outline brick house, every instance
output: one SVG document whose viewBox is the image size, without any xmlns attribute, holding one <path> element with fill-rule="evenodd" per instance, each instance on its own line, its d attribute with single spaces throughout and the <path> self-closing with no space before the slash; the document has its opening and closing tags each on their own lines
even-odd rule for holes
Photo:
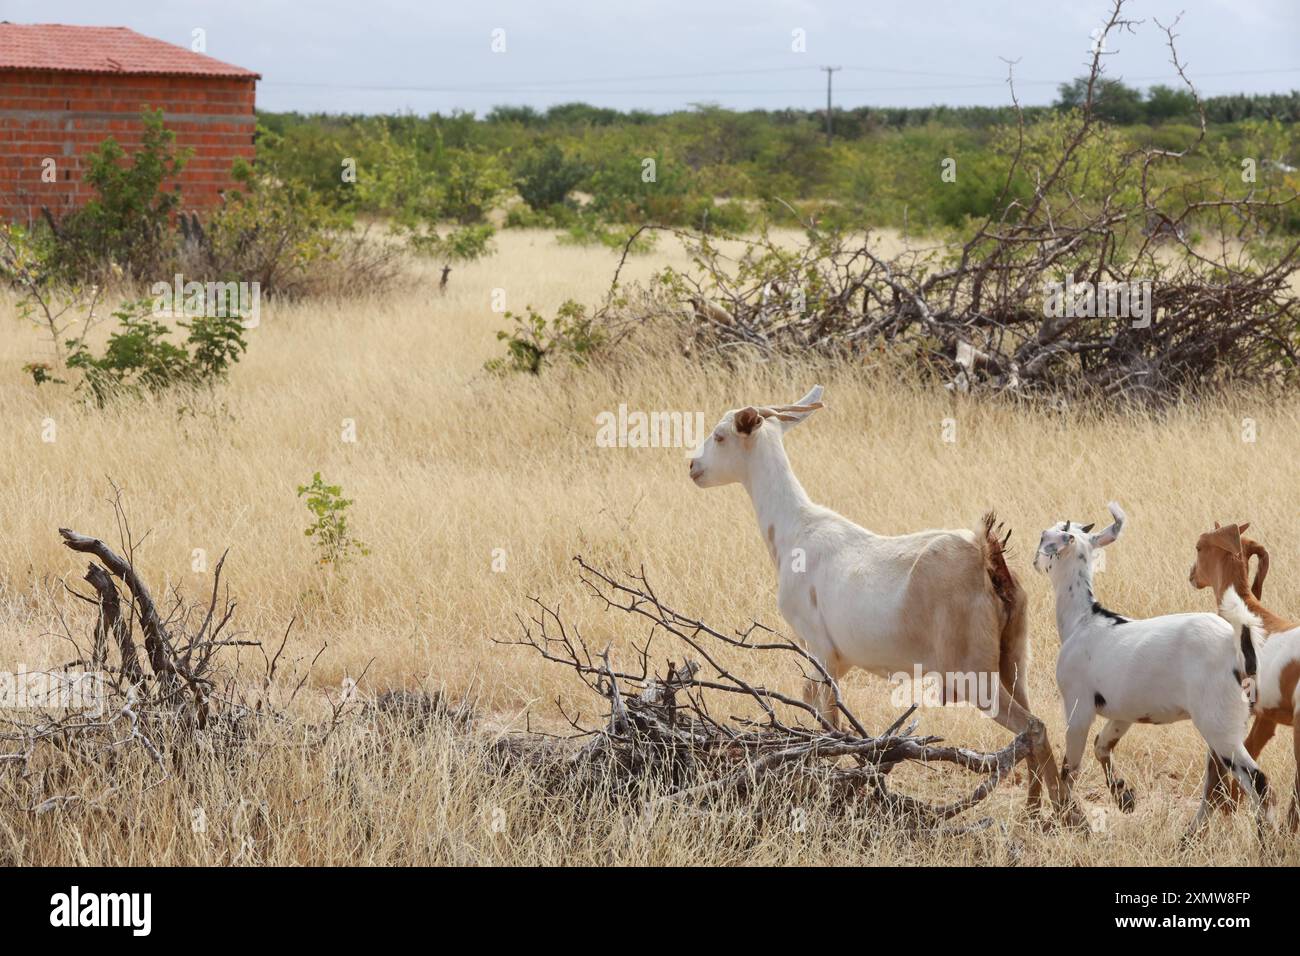
<svg viewBox="0 0 1300 956">
<path fill-rule="evenodd" d="M 92 196 L 94 190 L 84 182 L 85 156 L 110 135 L 128 152 L 139 145 L 142 129 L 140 114 L 144 107 L 164 110 L 165 125 L 176 133 L 176 145 L 193 149 L 188 165 L 171 187 L 181 193 L 182 210 L 209 210 L 232 184 L 231 169 L 235 157 L 253 158 L 255 84 L 259 74 L 124 28 L 2 22 L 0 26 L 0 219 L 27 224 L 41 217 L 45 205 L 57 219 Z"/>
</svg>

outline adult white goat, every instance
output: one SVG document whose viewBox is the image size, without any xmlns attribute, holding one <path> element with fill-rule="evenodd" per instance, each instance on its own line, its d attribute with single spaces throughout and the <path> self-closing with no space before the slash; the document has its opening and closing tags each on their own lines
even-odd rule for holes
<svg viewBox="0 0 1300 956">
<path fill-rule="evenodd" d="M 966 530 L 933 530 L 895 537 L 876 534 L 811 501 L 793 472 L 783 446 L 783 434 L 822 407 L 822 387 L 817 385 L 795 405 L 753 406 L 727 412 L 690 460 L 690 476 L 701 488 L 741 483 L 751 497 L 760 530 L 777 569 L 779 609 L 802 643 L 834 681 L 855 666 L 883 676 L 916 673 L 943 675 L 944 702 L 970 701 L 986 708 L 999 723 L 1018 734 L 1028 731 L 1031 744 L 1029 808 L 1037 811 L 1045 783 L 1055 804 L 1062 798 L 1061 783 L 1043 724 L 1030 712 L 1027 692 L 1028 658 L 1026 596 L 1005 562 L 992 513 L 986 516 L 981 534 Z M 817 677 L 806 682 L 804 699 L 830 720 L 837 719 L 836 689 Z M 993 700 L 971 700 L 972 675 L 991 683 Z"/>
<path fill-rule="evenodd" d="M 1094 751 L 1105 772 L 1106 783 L 1122 812 L 1132 811 L 1134 794 L 1114 772 L 1110 758 L 1115 744 L 1134 723 L 1161 724 L 1190 719 L 1210 748 L 1201 804 L 1186 836 L 1198 831 L 1209 812 L 1211 787 L 1220 773 L 1216 761 L 1252 796 L 1261 830 L 1265 821 L 1267 780 L 1244 746 L 1249 705 L 1241 682 L 1257 668 L 1250 621 L 1242 618 L 1240 629 L 1213 613 L 1185 613 L 1131 620 L 1105 608 L 1093 598 L 1093 563 L 1096 552 L 1119 538 L 1126 519 L 1118 503 L 1109 504 L 1114 523 L 1099 533 L 1091 533 L 1093 525 L 1063 521 L 1042 533 L 1034 567 L 1049 576 L 1055 588 L 1057 625 L 1062 644 L 1056 671 L 1067 723 L 1066 744 L 1061 773 L 1067 800 L 1082 761 L 1088 734 L 1097 714 L 1107 720 L 1094 742 Z M 1223 613 L 1236 621 L 1245 610 L 1235 592 L 1226 598 Z"/>
</svg>

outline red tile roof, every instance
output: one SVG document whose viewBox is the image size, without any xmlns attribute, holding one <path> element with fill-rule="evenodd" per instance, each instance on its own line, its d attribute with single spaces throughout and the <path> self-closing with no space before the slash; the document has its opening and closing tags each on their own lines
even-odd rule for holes
<svg viewBox="0 0 1300 956">
<path fill-rule="evenodd" d="M 56 24 L 16 24 L 5 22 L 0 24 L 0 70 L 44 70 L 74 72 L 261 78 L 259 74 L 167 42 L 142 35 L 124 27 L 79 26 Z"/>
</svg>

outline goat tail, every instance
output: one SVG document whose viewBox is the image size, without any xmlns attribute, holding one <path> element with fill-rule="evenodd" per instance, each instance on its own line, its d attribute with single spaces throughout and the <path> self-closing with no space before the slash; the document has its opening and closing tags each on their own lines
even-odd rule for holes
<svg viewBox="0 0 1300 956">
<path fill-rule="evenodd" d="M 990 511 L 982 518 L 982 534 L 977 536 L 983 553 L 986 573 L 990 586 L 1001 605 L 1003 622 L 999 636 L 999 672 L 1001 681 L 1019 704 L 1029 710 L 1027 694 L 1029 659 L 1028 618 L 1028 599 L 1024 590 L 1006 563 L 1007 545 L 1010 535 L 997 520 L 995 513 Z"/>
<path fill-rule="evenodd" d="M 1245 677 L 1252 678 L 1257 675 L 1257 657 L 1256 642 L 1263 639 L 1264 635 L 1261 618 L 1251 612 L 1234 588 L 1230 588 L 1225 591 L 1219 612 L 1221 617 L 1230 623 L 1240 633 L 1239 646 L 1239 664 Z"/>
</svg>

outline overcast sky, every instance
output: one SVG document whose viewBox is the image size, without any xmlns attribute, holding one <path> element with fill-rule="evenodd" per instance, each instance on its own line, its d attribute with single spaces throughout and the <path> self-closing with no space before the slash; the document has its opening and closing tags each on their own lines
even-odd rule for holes
<svg viewBox="0 0 1300 956">
<path fill-rule="evenodd" d="M 826 65 L 844 67 L 834 75 L 836 105 L 1007 104 L 1003 58 L 1015 59 L 1021 102 L 1048 103 L 1059 83 L 1078 75 L 1109 0 L 829 0 L 562 0 L 464 0 L 298 0 L 0 0 L 0 20 L 125 26 L 188 47 L 195 28 L 204 30 L 209 55 L 261 72 L 257 103 L 262 109 L 343 112 L 487 110 L 498 104 L 548 105 L 579 100 L 603 106 L 666 111 L 705 101 L 735 108 L 823 107 Z M 1129 15 L 1146 21 L 1135 34 L 1110 41 L 1109 73 L 1140 87 L 1173 80 L 1163 35 L 1153 21 L 1170 22 L 1181 11 L 1179 51 L 1203 94 L 1300 89 L 1300 2 L 1296 0 L 1131 0 Z M 796 52 L 797 31 L 802 31 L 805 52 Z"/>
</svg>

